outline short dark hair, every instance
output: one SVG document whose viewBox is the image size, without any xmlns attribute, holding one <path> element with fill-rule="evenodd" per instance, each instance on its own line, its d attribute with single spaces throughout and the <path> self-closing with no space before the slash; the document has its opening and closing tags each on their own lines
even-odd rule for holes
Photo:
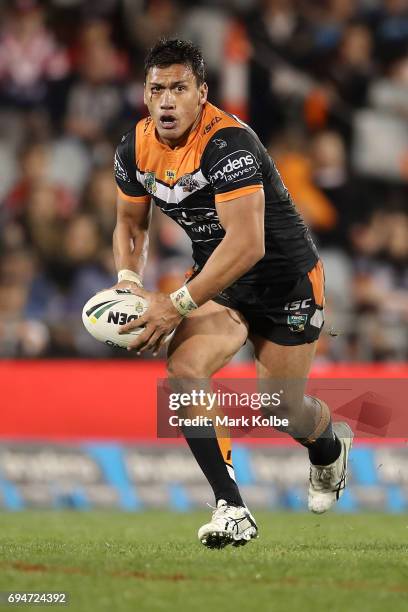
<svg viewBox="0 0 408 612">
<path fill-rule="evenodd" d="M 144 68 L 145 81 L 148 72 L 151 68 L 156 66 L 162 68 L 175 64 L 184 64 L 190 66 L 193 73 L 196 78 L 198 86 L 204 83 L 206 75 L 205 64 L 201 51 L 198 46 L 194 45 L 191 41 L 176 39 L 167 39 L 163 38 L 158 41 L 149 51 L 145 59 Z"/>
</svg>

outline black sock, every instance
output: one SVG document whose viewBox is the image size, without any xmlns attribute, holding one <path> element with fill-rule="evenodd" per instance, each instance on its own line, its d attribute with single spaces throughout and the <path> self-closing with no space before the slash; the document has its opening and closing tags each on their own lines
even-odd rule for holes
<svg viewBox="0 0 408 612">
<path fill-rule="evenodd" d="M 237 484 L 229 474 L 218 443 L 214 427 L 207 427 L 202 428 L 194 427 L 181 427 L 183 434 L 196 460 L 213 490 L 216 501 L 223 499 L 231 505 L 244 506 Z M 197 437 L 199 434 L 207 437 Z"/>
<path fill-rule="evenodd" d="M 328 465 L 334 462 L 340 456 L 341 448 L 341 444 L 333 431 L 331 420 L 326 429 L 316 441 L 307 445 L 310 460 L 313 465 Z"/>
</svg>

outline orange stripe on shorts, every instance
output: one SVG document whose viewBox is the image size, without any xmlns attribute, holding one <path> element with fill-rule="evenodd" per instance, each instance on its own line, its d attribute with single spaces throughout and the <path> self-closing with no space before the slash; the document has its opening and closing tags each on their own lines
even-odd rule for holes
<svg viewBox="0 0 408 612">
<path fill-rule="evenodd" d="M 320 259 L 314 267 L 308 274 L 309 279 L 312 285 L 314 298 L 316 304 L 323 307 L 325 302 L 324 293 L 324 274 L 323 265 Z"/>
</svg>

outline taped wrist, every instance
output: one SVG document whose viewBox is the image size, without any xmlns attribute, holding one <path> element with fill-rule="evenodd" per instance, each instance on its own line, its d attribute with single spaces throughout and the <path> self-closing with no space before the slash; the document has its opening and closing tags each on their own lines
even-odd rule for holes
<svg viewBox="0 0 408 612">
<path fill-rule="evenodd" d="M 188 289 L 185 285 L 176 291 L 170 294 L 170 298 L 174 306 L 181 316 L 185 317 L 198 307 L 192 298 Z"/>
<path fill-rule="evenodd" d="M 123 269 L 118 272 L 118 282 L 124 281 L 125 280 L 136 283 L 139 287 L 143 287 L 142 280 L 141 276 L 137 273 L 131 270 L 125 269 Z"/>
</svg>

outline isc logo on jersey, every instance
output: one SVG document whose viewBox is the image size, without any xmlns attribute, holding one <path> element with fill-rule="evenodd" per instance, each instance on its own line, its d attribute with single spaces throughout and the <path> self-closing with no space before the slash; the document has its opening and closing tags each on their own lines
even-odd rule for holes
<svg viewBox="0 0 408 612">
<path fill-rule="evenodd" d="M 211 184 L 215 184 L 219 181 L 229 183 L 247 179 L 255 175 L 259 167 L 258 163 L 253 154 L 245 150 L 238 150 L 226 156 L 217 162 L 209 171 L 209 177 Z"/>
</svg>

